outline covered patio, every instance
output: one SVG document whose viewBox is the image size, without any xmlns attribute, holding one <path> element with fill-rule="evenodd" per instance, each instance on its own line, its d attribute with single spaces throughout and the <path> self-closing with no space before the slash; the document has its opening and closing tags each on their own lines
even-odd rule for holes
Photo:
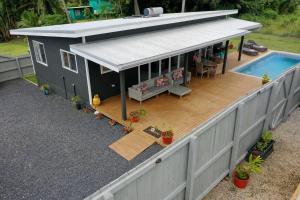
<svg viewBox="0 0 300 200">
<path fill-rule="evenodd" d="M 241 49 L 236 53 L 231 54 L 227 60 L 229 42 L 230 38 L 241 37 L 241 44 L 245 35 L 251 30 L 259 28 L 261 24 L 232 18 L 231 18 L 165 30 L 161 30 L 147 33 L 84 44 L 71 45 L 71 51 L 110 70 L 119 73 L 120 85 L 120 95 L 114 96 L 103 101 L 101 105 L 95 109 L 101 113 L 125 126 L 129 124 L 127 117 L 130 112 L 143 108 L 147 112 L 146 116 L 137 123 L 133 124 L 133 131 L 111 145 L 110 147 L 129 161 L 155 142 L 162 144 L 160 140 L 144 132 L 147 127 L 160 127 L 164 124 L 169 127 L 174 131 L 174 139 L 177 140 L 242 96 L 254 89 L 258 88 L 262 82 L 258 79 L 244 76 L 233 73 L 224 73 L 229 69 L 237 65 L 250 59 L 249 57 L 241 58 Z M 141 66 L 148 67 L 148 78 L 144 81 L 151 80 L 152 76 L 152 63 L 157 61 L 159 66 L 156 76 L 164 76 L 162 64 L 167 59 L 166 73 L 175 73 L 171 70 L 183 69 L 183 79 L 181 83 L 184 87 L 191 89 L 191 93 L 182 99 L 177 97 L 163 92 L 145 101 L 141 104 L 134 100 L 129 100 L 127 94 L 125 71 L 132 68 L 137 68 L 138 84 L 143 84 L 141 73 Z M 208 79 L 191 78 L 191 83 L 187 85 L 188 78 L 187 77 L 193 63 L 191 57 L 195 52 L 218 43 L 225 43 L 224 54 L 222 59 L 221 68 L 222 78 Z M 177 58 L 176 67 L 172 62 L 172 58 Z"/>
</svg>

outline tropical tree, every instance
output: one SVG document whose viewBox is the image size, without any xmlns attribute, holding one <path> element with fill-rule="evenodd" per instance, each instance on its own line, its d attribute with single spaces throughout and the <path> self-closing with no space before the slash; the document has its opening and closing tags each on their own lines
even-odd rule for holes
<svg viewBox="0 0 300 200">
<path fill-rule="evenodd" d="M 139 7 L 138 0 L 134 0 L 134 14 L 136 15 L 140 15 L 140 11 Z"/>
</svg>

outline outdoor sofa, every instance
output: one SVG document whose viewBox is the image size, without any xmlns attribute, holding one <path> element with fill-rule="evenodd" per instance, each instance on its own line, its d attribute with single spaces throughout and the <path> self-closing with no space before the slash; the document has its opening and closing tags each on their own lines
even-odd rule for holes
<svg viewBox="0 0 300 200">
<path fill-rule="evenodd" d="M 177 74 L 180 70 L 183 75 L 183 68 L 180 68 L 173 71 L 163 75 L 148 80 L 132 86 L 132 87 L 128 88 L 128 94 L 130 99 L 134 99 L 140 102 L 140 103 L 145 100 L 150 98 L 167 91 L 173 87 L 178 85 L 183 84 L 183 77 L 176 78 L 176 72 Z M 186 74 L 186 78 L 187 82 L 190 82 L 191 78 L 191 72 L 187 72 Z"/>
</svg>

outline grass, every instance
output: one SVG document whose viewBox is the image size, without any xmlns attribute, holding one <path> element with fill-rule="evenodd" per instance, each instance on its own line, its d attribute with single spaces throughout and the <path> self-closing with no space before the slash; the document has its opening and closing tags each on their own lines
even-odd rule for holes
<svg viewBox="0 0 300 200">
<path fill-rule="evenodd" d="M 7 42 L 1 42 L 0 45 L 0 55 L 4 56 L 13 57 L 14 57 L 22 55 L 28 54 L 28 48 L 27 39 L 23 38 L 15 38 L 17 39 L 13 39 Z"/>
<path fill-rule="evenodd" d="M 24 79 L 34 83 L 37 84 L 38 84 L 37 79 L 37 77 L 33 74 L 28 74 L 30 75 L 26 75 L 25 74 Z"/>
<path fill-rule="evenodd" d="M 254 40 L 258 43 L 267 47 L 272 50 L 286 51 L 300 54 L 300 39 L 295 37 L 285 37 L 273 35 L 266 34 L 260 33 L 251 33 L 245 37 L 245 41 L 246 41 L 250 39 Z M 238 47 L 240 40 L 241 39 L 237 38 L 233 40 L 232 41 L 235 47 Z"/>
</svg>

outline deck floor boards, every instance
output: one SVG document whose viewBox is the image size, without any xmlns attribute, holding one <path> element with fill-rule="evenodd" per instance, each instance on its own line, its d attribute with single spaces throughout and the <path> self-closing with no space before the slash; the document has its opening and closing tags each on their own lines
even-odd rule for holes
<svg viewBox="0 0 300 200">
<path fill-rule="evenodd" d="M 191 83 L 186 86 L 192 89 L 191 93 L 181 98 L 171 94 L 165 93 L 161 94 L 157 97 L 154 97 L 145 101 L 140 105 L 137 101 L 127 99 L 127 113 L 142 108 L 146 110 L 146 115 L 137 123 L 132 124 L 135 131 L 121 138 L 110 146 L 115 151 L 128 160 L 132 159 L 155 142 L 163 145 L 160 139 L 157 139 L 147 134 L 143 130 L 150 126 L 173 128 L 175 141 L 189 133 L 193 129 L 224 109 L 243 96 L 261 86 L 261 80 L 256 78 L 235 73 L 228 71 L 233 67 L 241 64 L 253 59 L 245 55 L 240 63 L 236 61 L 237 57 L 237 53 L 231 53 L 228 59 L 229 66 L 226 74 L 220 77 L 201 79 L 193 76 Z M 115 96 L 108 99 L 104 100 L 100 106 L 95 109 L 110 118 L 124 125 L 128 125 L 130 122 L 121 120 L 121 105 L 120 96 Z"/>
</svg>

